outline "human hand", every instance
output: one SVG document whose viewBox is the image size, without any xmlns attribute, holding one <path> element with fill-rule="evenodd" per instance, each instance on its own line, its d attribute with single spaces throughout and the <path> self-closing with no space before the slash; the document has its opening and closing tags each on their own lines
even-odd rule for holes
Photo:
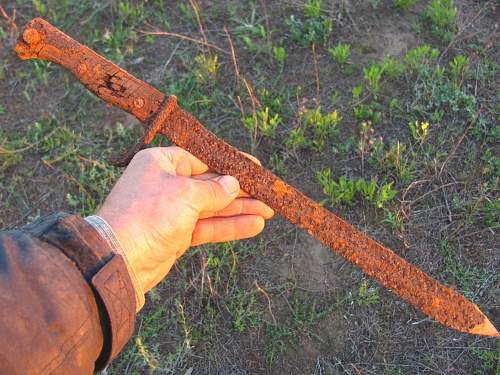
<svg viewBox="0 0 500 375">
<path fill-rule="evenodd" d="M 144 292 L 150 290 L 164 278 L 175 262 L 189 247 L 208 243 L 229 241 L 251 237 L 260 233 L 264 226 L 264 220 L 273 217 L 274 211 L 263 203 L 250 197 L 240 189 L 238 181 L 233 177 L 210 173 L 206 165 L 181 148 L 173 146 L 143 150 L 136 155 L 115 185 L 97 214 L 109 223 L 119 240 L 129 263 L 135 272 Z"/>
</svg>

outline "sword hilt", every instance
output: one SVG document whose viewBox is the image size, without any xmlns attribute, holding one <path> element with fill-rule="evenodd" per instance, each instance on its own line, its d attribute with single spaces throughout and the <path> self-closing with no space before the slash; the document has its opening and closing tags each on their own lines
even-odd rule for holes
<svg viewBox="0 0 500 375">
<path fill-rule="evenodd" d="M 92 92 L 109 104 L 115 105 L 128 112 L 143 122 L 151 119 L 152 115 L 156 113 L 165 99 L 165 95 L 156 89 L 133 76 L 108 60 L 104 58 L 87 47 L 82 45 L 46 21 L 40 18 L 36 18 L 28 23 L 20 37 L 15 49 L 18 56 L 24 60 L 37 58 L 54 62 L 66 68 L 83 84 Z"/>
</svg>

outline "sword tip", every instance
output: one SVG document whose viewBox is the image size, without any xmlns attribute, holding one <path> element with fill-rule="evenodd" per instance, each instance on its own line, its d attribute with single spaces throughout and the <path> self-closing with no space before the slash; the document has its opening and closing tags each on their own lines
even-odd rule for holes
<svg viewBox="0 0 500 375">
<path fill-rule="evenodd" d="M 496 337 L 500 337 L 500 335 L 496 328 L 494 326 L 484 314 L 483 315 L 484 319 L 483 322 L 475 326 L 471 329 L 470 328 L 469 333 L 475 334 L 478 335 Z"/>
</svg>

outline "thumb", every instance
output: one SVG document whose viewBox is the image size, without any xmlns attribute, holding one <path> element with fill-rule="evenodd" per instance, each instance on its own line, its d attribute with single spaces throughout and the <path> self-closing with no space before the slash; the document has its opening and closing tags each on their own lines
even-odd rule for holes
<svg viewBox="0 0 500 375">
<path fill-rule="evenodd" d="M 238 196 L 240 189 L 239 183 L 234 177 L 227 175 L 223 176 L 219 176 L 213 179 L 207 180 L 193 180 L 193 196 L 192 198 L 193 202 L 200 212 L 213 212 L 221 210 L 226 207 Z"/>
</svg>

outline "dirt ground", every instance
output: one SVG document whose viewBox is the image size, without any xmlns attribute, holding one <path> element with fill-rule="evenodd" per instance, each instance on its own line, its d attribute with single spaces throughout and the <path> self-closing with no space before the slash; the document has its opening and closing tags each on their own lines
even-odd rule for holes
<svg viewBox="0 0 500 375">
<path fill-rule="evenodd" d="M 124 112 L 106 106 L 55 64 L 18 61 L 12 50 L 18 30 L 31 18 L 42 15 L 64 31 L 166 93 L 177 94 L 181 105 L 201 120 L 213 132 L 244 151 L 254 153 L 264 165 L 296 187 L 446 285 L 454 287 L 479 306 L 496 327 L 500 327 L 499 170 L 499 95 L 498 1 L 456 0 L 456 18 L 445 36 L 428 14 L 433 1 L 414 1 L 406 8 L 391 0 L 323 0 L 319 15 L 309 8 L 316 1 L 96 1 L 50 0 L 46 1 L 0 1 L 6 15 L 0 17 L 0 229 L 15 228 L 51 211 L 66 210 L 86 215 L 95 211 L 122 170 L 108 165 L 110 155 L 133 145 L 140 135 L 140 125 Z M 433 322 L 314 239 L 276 216 L 260 236 L 252 240 L 192 248 L 161 285 L 148 294 L 146 306 L 138 316 L 136 334 L 126 349 L 106 372 L 110 374 L 461 374 L 500 374 L 500 340 L 459 333 Z M 335 182 L 342 176 L 391 185 L 398 194 L 378 206 L 358 193 L 349 201 L 325 194 L 317 173 L 330 167 Z M 325 140 L 307 125 L 305 112 L 317 109 L 323 114 L 336 110 L 343 119 Z M 370 83 L 364 69 L 387 60 L 388 55 L 406 66 L 405 72 L 391 76 L 386 67 L 380 82 Z M 436 58 L 428 57 L 413 69 L 407 53 L 425 44 L 440 51 Z M 339 43 L 352 45 L 348 62 L 343 65 L 329 52 Z M 264 108 L 280 118 L 275 130 L 265 133 Z M 331 31 L 309 44 L 307 24 L 323 32 L 330 19 Z M 409 122 L 429 121 L 429 134 L 411 133 Z M 291 130 L 301 128 L 310 145 L 289 142 Z M 466 56 L 467 63 L 460 66 L 455 57 Z M 263 126 L 249 132 L 256 118 Z M 358 85 L 364 90 L 359 96 L 352 95 Z M 150 31 L 170 32 L 166 35 L 148 35 Z M 168 145 L 166 140 L 157 140 L 156 145 Z"/>
</svg>

